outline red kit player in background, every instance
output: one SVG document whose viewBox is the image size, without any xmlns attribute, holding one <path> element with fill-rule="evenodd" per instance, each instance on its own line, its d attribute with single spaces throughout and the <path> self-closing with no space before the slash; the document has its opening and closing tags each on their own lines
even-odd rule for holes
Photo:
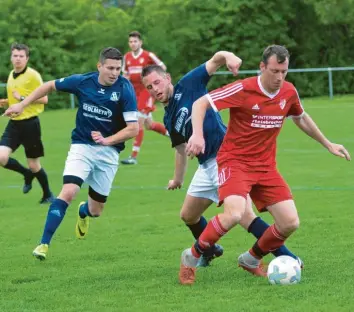
<svg viewBox="0 0 354 312">
<path fill-rule="evenodd" d="M 141 81 L 141 75 L 142 69 L 146 66 L 155 64 L 160 66 L 166 71 L 166 67 L 162 61 L 153 53 L 142 49 L 143 43 L 140 32 L 134 31 L 129 34 L 129 46 L 131 51 L 125 54 L 124 58 L 123 73 L 126 78 L 128 78 L 133 85 L 137 99 L 139 115 L 139 132 L 133 143 L 132 155 L 126 159 L 121 161 L 122 164 L 131 165 L 137 164 L 137 156 L 140 151 L 144 135 L 144 126 L 146 130 L 152 130 L 162 135 L 168 135 L 168 132 L 162 123 L 154 122 L 152 118 L 152 113 L 155 109 L 154 103 L 153 99 L 145 88 Z"/>
</svg>

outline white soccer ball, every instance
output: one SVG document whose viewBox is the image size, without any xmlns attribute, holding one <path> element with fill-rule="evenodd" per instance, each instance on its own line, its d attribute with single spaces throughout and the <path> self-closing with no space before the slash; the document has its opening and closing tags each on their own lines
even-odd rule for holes
<svg viewBox="0 0 354 312">
<path fill-rule="evenodd" d="M 301 279 L 301 269 L 299 261 L 289 256 L 279 256 L 271 261 L 268 267 L 267 274 L 270 284 L 275 285 L 290 285 L 299 283 Z"/>
</svg>

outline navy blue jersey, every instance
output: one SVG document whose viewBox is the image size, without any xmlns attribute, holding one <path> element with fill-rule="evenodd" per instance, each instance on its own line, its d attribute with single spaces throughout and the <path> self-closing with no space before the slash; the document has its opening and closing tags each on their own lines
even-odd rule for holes
<svg viewBox="0 0 354 312">
<path fill-rule="evenodd" d="M 98 72 L 91 73 L 74 75 L 56 80 L 55 83 L 56 90 L 72 93 L 78 98 L 79 106 L 76 117 L 76 126 L 72 133 L 72 144 L 85 144 L 96 145 L 91 136 L 91 131 L 100 131 L 103 137 L 111 136 L 126 127 L 126 122 L 137 122 L 137 109 L 136 98 L 133 87 L 129 81 L 121 76 L 118 79 L 112 86 L 103 86 L 98 81 Z M 120 152 L 125 148 L 124 142 L 113 146 Z"/>
<path fill-rule="evenodd" d="M 208 93 L 207 87 L 206 87 L 210 77 L 206 69 L 206 65 L 202 64 L 182 77 L 174 87 L 174 91 L 173 96 L 169 99 L 169 103 L 165 108 L 164 122 L 165 126 L 169 132 L 172 143 L 172 147 L 188 142 L 188 141 L 192 134 L 191 114 L 193 103 L 199 98 Z M 203 128 L 205 143 L 205 153 L 198 155 L 198 161 L 201 164 L 211 158 L 215 158 L 226 132 L 226 127 L 223 123 L 220 115 L 210 108 L 206 113 Z"/>
</svg>

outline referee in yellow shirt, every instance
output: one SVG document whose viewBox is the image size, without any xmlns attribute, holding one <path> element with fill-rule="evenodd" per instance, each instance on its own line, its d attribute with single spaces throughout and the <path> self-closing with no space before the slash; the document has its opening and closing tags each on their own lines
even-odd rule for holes
<svg viewBox="0 0 354 312">
<path fill-rule="evenodd" d="M 32 188 L 32 180 L 36 177 L 42 187 L 43 195 L 40 204 L 49 203 L 54 199 L 49 186 L 47 175 L 40 163 L 40 157 L 44 156 L 44 150 L 41 138 L 41 130 L 38 115 L 44 111 L 44 104 L 47 104 L 48 100 L 47 95 L 34 103 L 25 108 L 22 114 L 16 117 L 10 119 L 0 141 L 0 165 L 4 168 L 18 172 L 24 176 L 24 180 L 23 193 L 28 193 Z M 27 45 L 15 43 L 11 47 L 11 60 L 14 69 L 10 72 L 7 83 L 7 99 L 0 99 L 0 106 L 10 106 L 21 101 L 43 83 L 41 76 L 37 71 L 27 66 L 29 58 L 29 49 Z M 25 152 L 29 169 L 25 168 L 15 159 L 9 156 L 21 145 L 23 145 Z"/>
</svg>

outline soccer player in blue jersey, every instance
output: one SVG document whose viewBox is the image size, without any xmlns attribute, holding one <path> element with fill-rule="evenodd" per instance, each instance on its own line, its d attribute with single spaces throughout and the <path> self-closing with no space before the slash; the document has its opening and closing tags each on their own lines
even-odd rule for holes
<svg viewBox="0 0 354 312">
<path fill-rule="evenodd" d="M 124 148 L 124 142 L 138 134 L 137 111 L 136 97 L 131 83 L 125 78 L 120 75 L 122 66 L 122 54 L 116 48 L 107 48 L 101 51 L 97 66 L 98 72 L 74 75 L 64 78 L 47 82 L 38 88 L 21 102 L 12 106 L 4 114 L 8 116 L 19 115 L 25 107 L 37 99 L 46 95 L 50 92 L 56 90 L 72 93 L 78 97 L 79 107 L 76 117 L 76 126 L 72 133 L 72 142 L 63 173 L 63 186 L 59 195 L 50 206 L 47 217 L 42 238 L 40 243 L 33 252 L 34 256 L 41 260 L 46 259 L 49 245 L 54 234 L 63 219 L 68 206 L 79 191 L 84 181 L 89 185 L 88 200 L 79 204 L 78 219 L 76 226 L 76 234 L 78 238 L 84 238 L 88 231 L 89 217 L 97 217 L 101 214 L 110 191 L 114 177 L 118 168 L 119 154 Z"/>
<path fill-rule="evenodd" d="M 210 60 L 189 72 L 179 80 L 177 84 L 173 86 L 170 75 L 159 66 L 153 65 L 145 67 L 142 73 L 142 80 L 145 86 L 153 97 L 164 104 L 165 110 L 164 123 L 170 134 L 172 145 L 176 150 L 175 161 L 175 170 L 173 179 L 168 182 L 168 189 L 173 190 L 181 187 L 183 183 L 187 165 L 187 156 L 185 151 L 186 143 L 192 134 L 191 115 L 193 102 L 207 93 L 207 85 L 211 77 L 220 66 L 226 65 L 231 72 L 236 75 L 241 64 L 241 60 L 232 53 L 224 51 L 218 51 Z M 211 110 L 207 110 L 203 128 L 206 141 L 205 153 L 198 155 L 199 166 L 188 189 L 180 214 L 182 219 L 189 228 L 196 240 L 200 235 L 208 223 L 202 213 L 214 202 L 218 204 L 218 173 L 216 159 L 216 155 L 226 132 L 226 128 L 219 114 Z M 269 226 L 260 218 L 256 216 L 252 209 L 252 205 L 249 198 L 246 212 L 240 224 L 258 239 Z M 213 258 L 222 255 L 222 247 L 217 245 L 204 254 L 200 261 L 199 266 L 206 266 Z M 287 255 L 298 258 L 283 246 L 272 253 L 277 256 Z"/>
</svg>

